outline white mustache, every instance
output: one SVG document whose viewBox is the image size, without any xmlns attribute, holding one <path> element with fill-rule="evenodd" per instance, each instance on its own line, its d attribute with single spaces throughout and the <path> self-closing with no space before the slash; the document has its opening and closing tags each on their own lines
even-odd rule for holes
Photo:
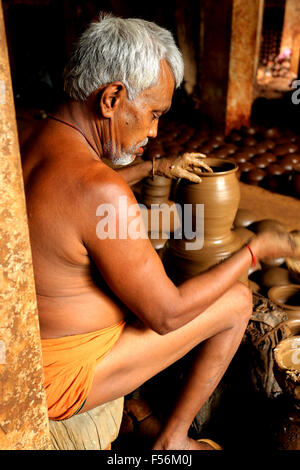
<svg viewBox="0 0 300 470">
<path fill-rule="evenodd" d="M 148 144 L 148 140 L 150 139 L 146 138 L 142 141 L 142 142 L 137 145 L 135 149 L 137 150 L 139 148 L 147 145 Z"/>
</svg>

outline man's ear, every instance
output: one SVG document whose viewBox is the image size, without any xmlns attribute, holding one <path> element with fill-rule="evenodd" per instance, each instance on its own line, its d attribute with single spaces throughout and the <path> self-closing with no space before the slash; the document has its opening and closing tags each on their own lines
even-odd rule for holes
<svg viewBox="0 0 300 470">
<path fill-rule="evenodd" d="M 113 82 L 103 87 L 100 93 L 98 104 L 98 109 L 103 117 L 107 118 L 111 118 L 113 114 L 122 101 L 127 98 L 127 90 L 122 82 Z"/>
</svg>

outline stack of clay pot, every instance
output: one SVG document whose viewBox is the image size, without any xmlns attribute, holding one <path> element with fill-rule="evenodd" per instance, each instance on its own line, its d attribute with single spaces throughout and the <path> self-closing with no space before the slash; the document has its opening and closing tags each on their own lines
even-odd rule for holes
<svg viewBox="0 0 300 470">
<path fill-rule="evenodd" d="M 163 260 L 166 271 L 175 284 L 179 284 L 217 264 L 241 248 L 243 241 L 231 228 L 239 205 L 240 197 L 239 183 L 237 177 L 237 165 L 229 160 L 214 158 L 207 158 L 207 164 L 213 169 L 213 173 L 201 173 L 202 182 L 197 184 L 182 180 L 177 183 L 175 193 L 175 202 L 180 204 L 184 213 L 186 205 L 191 205 L 194 230 L 201 226 L 203 230 L 202 236 L 203 246 L 194 249 L 190 246 L 196 240 L 187 240 L 183 231 L 183 238 L 169 240 L 165 246 Z M 204 218 L 199 220 L 200 215 L 197 211 L 197 204 L 204 205 Z M 241 281 L 248 283 L 248 277 L 246 272 Z"/>
<path fill-rule="evenodd" d="M 300 328 L 300 275 L 292 271 L 288 264 L 288 261 L 283 258 L 276 259 L 262 262 L 253 270 L 249 272 L 250 285 L 253 290 L 267 296 L 276 304 L 285 310 L 290 322 L 291 329 Z M 286 229 L 278 220 L 266 219 L 257 221 L 255 215 L 250 211 L 243 209 L 239 209 L 234 223 L 235 231 L 247 241 L 262 231 L 273 228 Z"/>
<path fill-rule="evenodd" d="M 211 132 L 206 129 L 199 129 L 175 122 L 171 122 L 165 125 L 160 131 L 157 139 L 149 143 L 147 154 L 148 158 L 167 156 L 171 155 L 176 156 L 186 152 L 202 152 L 208 156 L 223 159 L 233 159 L 238 166 L 241 182 L 262 187 L 271 191 L 294 196 L 300 199 L 300 135 L 288 130 L 280 130 L 276 127 L 264 128 L 251 126 L 232 131 L 226 137 L 222 134 Z M 166 181 L 166 190 L 162 190 L 163 180 L 157 181 L 157 185 L 148 179 L 145 183 L 144 195 L 142 196 L 148 205 L 152 200 L 165 202 L 169 188 Z M 155 185 L 156 189 L 152 189 Z"/>
<path fill-rule="evenodd" d="M 280 31 L 272 29 L 265 29 L 262 34 L 262 41 L 260 55 L 260 61 L 263 65 L 267 65 L 267 63 L 271 61 L 275 61 L 275 59 L 279 51 L 280 45 L 280 40 L 281 38 Z"/>
<path fill-rule="evenodd" d="M 290 54 L 279 54 L 280 48 L 281 36 L 281 32 L 278 30 L 270 29 L 263 32 L 263 39 L 261 47 L 260 58 L 260 63 L 263 68 L 266 75 L 274 77 L 285 77 L 289 73 L 290 67 Z"/>
</svg>

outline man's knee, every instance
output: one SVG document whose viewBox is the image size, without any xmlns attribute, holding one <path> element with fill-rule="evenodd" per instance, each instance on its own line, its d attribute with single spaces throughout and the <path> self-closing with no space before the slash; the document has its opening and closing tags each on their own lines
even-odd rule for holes
<svg viewBox="0 0 300 470">
<path fill-rule="evenodd" d="M 241 282 L 237 282 L 233 287 L 235 299 L 237 304 L 237 317 L 242 321 L 249 321 L 252 314 L 253 308 L 253 301 L 252 292 L 246 285 Z"/>
</svg>

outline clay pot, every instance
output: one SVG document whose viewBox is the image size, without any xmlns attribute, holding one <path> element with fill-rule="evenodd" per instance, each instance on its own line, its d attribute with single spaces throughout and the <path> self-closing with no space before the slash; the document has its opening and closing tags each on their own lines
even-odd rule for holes
<svg viewBox="0 0 300 470">
<path fill-rule="evenodd" d="M 274 229 L 285 230 L 285 228 L 283 224 L 277 220 L 273 219 L 265 219 L 255 222 L 247 228 L 257 234 L 261 232 Z"/>
<path fill-rule="evenodd" d="M 259 281 L 260 285 L 267 289 L 269 289 L 272 287 L 277 286 L 286 285 L 290 284 L 291 280 L 290 277 L 289 272 L 287 269 L 278 267 L 273 267 L 271 268 L 263 269 L 260 274 L 260 279 Z"/>
<path fill-rule="evenodd" d="M 247 135 L 252 136 L 258 133 L 259 129 L 258 128 L 253 126 L 248 126 L 250 127 L 242 127 L 242 131 L 244 135 Z"/>
<path fill-rule="evenodd" d="M 252 156 L 256 155 L 256 150 L 255 146 L 246 146 L 242 148 L 243 153 L 245 153 L 249 155 L 249 158 L 254 157 Z"/>
<path fill-rule="evenodd" d="M 293 335 L 300 335 L 300 319 L 299 319 L 288 320 L 287 324 L 290 330 L 292 336 Z"/>
<path fill-rule="evenodd" d="M 233 131 L 227 136 L 226 140 L 233 143 L 237 143 L 241 142 L 242 138 L 242 135 L 237 131 Z"/>
<path fill-rule="evenodd" d="M 294 165 L 293 160 L 288 156 L 284 156 L 286 157 L 281 158 L 278 163 L 283 169 L 286 172 L 290 172 L 294 169 Z"/>
<path fill-rule="evenodd" d="M 256 215 L 251 211 L 247 209 L 239 208 L 237 212 L 236 216 L 234 220 L 234 227 L 236 228 L 243 227 L 247 227 L 256 221 L 257 219 Z M 250 232 L 249 229 L 248 232 Z"/>
<path fill-rule="evenodd" d="M 241 179 L 242 181 L 246 181 L 247 173 L 255 169 L 255 167 L 251 162 L 247 161 L 247 162 L 239 164 L 239 168 L 241 175 Z"/>
<path fill-rule="evenodd" d="M 206 154 L 209 154 L 213 152 L 214 151 L 214 147 L 213 146 L 210 142 L 205 142 L 204 145 L 203 143 L 199 149 L 199 152 Z"/>
<path fill-rule="evenodd" d="M 265 171 L 261 169 L 257 168 L 254 169 L 249 171 L 245 177 L 245 182 L 249 184 L 257 186 L 261 184 L 264 179 L 266 175 Z"/>
<path fill-rule="evenodd" d="M 278 137 L 280 134 L 277 128 L 270 128 L 266 130 L 264 134 L 267 138 L 271 138 Z"/>
<path fill-rule="evenodd" d="M 265 157 L 265 154 L 260 155 L 262 156 L 257 156 L 252 158 L 251 163 L 253 163 L 257 168 L 262 169 L 266 168 L 267 167 L 269 163 L 268 158 Z"/>
<path fill-rule="evenodd" d="M 235 153 L 233 158 L 238 164 L 243 163 L 244 163 L 250 159 L 249 154 L 241 151 Z"/>
<path fill-rule="evenodd" d="M 268 296 L 271 300 L 285 311 L 289 319 L 287 320 L 300 319 L 300 285 L 290 284 L 289 285 L 285 285 L 273 287 L 268 291 Z"/>
<path fill-rule="evenodd" d="M 273 149 L 273 153 L 278 156 L 282 156 L 287 154 L 296 152 L 298 150 L 298 146 L 294 144 L 290 143 L 292 144 L 282 144 L 278 145 Z"/>
<path fill-rule="evenodd" d="M 265 153 L 268 149 L 268 146 L 263 142 L 260 143 L 255 146 L 256 153 L 259 154 Z"/>
<path fill-rule="evenodd" d="M 223 147 L 223 145 L 220 147 L 211 154 L 212 157 L 214 157 L 222 159 L 226 159 L 228 155 L 228 153 L 227 149 Z"/>
<path fill-rule="evenodd" d="M 243 244 L 244 244 L 248 243 L 251 239 L 255 237 L 255 234 L 246 228 L 244 227 L 240 227 L 235 229 L 234 230 L 235 234 L 239 236 L 240 238 Z"/>
<path fill-rule="evenodd" d="M 168 178 L 161 176 L 155 175 L 154 178 L 150 177 L 144 179 L 142 184 L 141 191 L 140 201 L 148 207 L 152 204 L 158 204 L 163 203 L 168 201 L 170 193 L 172 180 Z"/>
<path fill-rule="evenodd" d="M 182 180 L 177 184 L 175 202 L 182 204 L 192 204 L 193 229 L 195 229 L 197 219 L 196 204 L 204 204 L 204 213 L 203 228 L 204 242 L 203 247 L 195 250 L 186 248 L 187 239 L 172 239 L 167 242 L 163 258 L 166 271 L 173 281 L 178 284 L 206 270 L 221 261 L 227 258 L 234 252 L 241 248 L 242 244 L 241 239 L 231 230 L 238 208 L 240 197 L 239 183 L 236 175 L 237 167 L 235 163 L 229 160 L 223 160 L 215 158 L 207 158 L 206 163 L 213 168 L 214 173 L 205 173 L 201 174 L 202 182 L 197 184 Z M 247 272 L 240 279 L 247 283 Z"/>
<path fill-rule="evenodd" d="M 283 176 L 285 172 L 283 168 L 279 164 L 275 163 L 270 163 L 266 169 L 266 171 L 267 175 L 264 182 L 265 187 L 270 190 L 273 191 L 279 192 L 283 187 L 285 183 Z"/>
<path fill-rule="evenodd" d="M 243 139 L 242 143 L 246 146 L 255 146 L 257 144 L 257 140 L 253 137 L 247 137 Z"/>
<path fill-rule="evenodd" d="M 263 140 L 263 141 L 265 145 L 266 145 L 268 149 L 272 150 L 275 146 L 276 145 L 274 141 L 270 139 L 267 139 Z"/>
<path fill-rule="evenodd" d="M 283 168 L 278 164 L 277 163 L 273 163 L 269 165 L 266 170 L 268 175 L 271 176 L 279 176 L 283 174 L 284 172 Z"/>
<path fill-rule="evenodd" d="M 300 340 L 300 336 L 291 336 L 279 342 L 274 351 L 274 373 L 277 380 L 284 393 L 288 395 L 298 404 L 300 404 L 300 365 L 299 358 Z"/>
</svg>

